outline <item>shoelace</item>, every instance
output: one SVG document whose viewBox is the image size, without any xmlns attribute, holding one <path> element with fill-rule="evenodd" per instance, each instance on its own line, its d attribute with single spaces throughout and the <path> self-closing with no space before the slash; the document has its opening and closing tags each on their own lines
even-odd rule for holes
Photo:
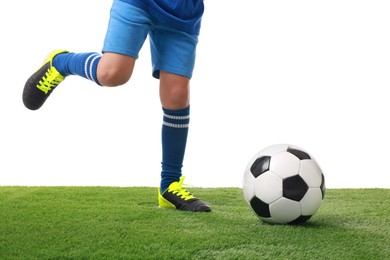
<svg viewBox="0 0 390 260">
<path fill-rule="evenodd" d="M 39 81 L 39 85 L 36 87 L 41 90 L 46 94 L 54 88 L 59 84 L 60 84 L 62 80 L 60 76 L 54 72 L 52 67 L 50 67 L 45 74 L 45 76 Z"/>
<path fill-rule="evenodd" d="M 195 198 L 190 192 L 186 190 L 183 186 L 189 186 L 184 184 L 183 185 L 184 180 L 184 176 L 183 175 L 180 179 L 180 181 L 178 182 L 173 183 L 173 185 L 171 184 L 168 190 L 168 191 L 174 193 L 172 194 L 176 194 L 182 198 L 182 199 L 187 200 Z"/>
</svg>

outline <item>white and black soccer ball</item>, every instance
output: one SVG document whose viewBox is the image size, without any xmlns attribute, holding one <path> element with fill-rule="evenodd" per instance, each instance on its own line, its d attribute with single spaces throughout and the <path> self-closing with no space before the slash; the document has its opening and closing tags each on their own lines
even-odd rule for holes
<svg viewBox="0 0 390 260">
<path fill-rule="evenodd" d="M 325 183 L 324 176 L 318 164 L 310 154 L 298 147 L 286 144 L 279 144 L 270 146 L 262 150 L 251 159 L 245 171 L 243 179 L 243 190 L 244 198 L 257 216 L 265 222 L 279 224 L 297 224 L 302 223 L 310 219 L 317 211 L 320 207 L 325 195 Z"/>
</svg>

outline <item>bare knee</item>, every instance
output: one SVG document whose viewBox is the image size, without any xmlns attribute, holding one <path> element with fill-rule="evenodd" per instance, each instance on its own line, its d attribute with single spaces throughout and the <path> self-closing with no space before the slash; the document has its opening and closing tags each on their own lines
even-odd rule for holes
<svg viewBox="0 0 390 260">
<path fill-rule="evenodd" d="M 166 96 L 166 101 L 169 105 L 170 106 L 176 108 L 183 108 L 187 106 L 188 106 L 189 100 L 189 92 L 188 87 L 177 85 L 178 86 L 173 86 L 169 88 L 167 98 Z"/>
<path fill-rule="evenodd" d="M 111 68 L 99 71 L 98 76 L 99 83 L 104 86 L 111 87 L 115 87 L 120 86 L 128 82 L 131 76 L 131 73 L 125 73 L 121 71 L 114 68 Z"/>
<path fill-rule="evenodd" d="M 162 106 L 169 109 L 179 109 L 187 107 L 189 104 L 190 96 L 189 83 L 189 79 L 184 77 L 171 74 L 165 75 L 161 73 L 160 80 L 160 95 Z"/>
<path fill-rule="evenodd" d="M 104 53 L 98 65 L 97 72 L 97 76 L 100 84 L 104 86 L 113 87 L 122 85 L 126 83 L 130 78 L 132 74 L 135 62 L 134 58 L 125 55 L 114 53 Z"/>
</svg>

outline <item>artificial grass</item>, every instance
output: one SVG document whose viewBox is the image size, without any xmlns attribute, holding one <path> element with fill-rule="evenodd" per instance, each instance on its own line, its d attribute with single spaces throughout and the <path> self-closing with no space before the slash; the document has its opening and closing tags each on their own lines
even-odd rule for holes
<svg viewBox="0 0 390 260">
<path fill-rule="evenodd" d="M 253 213 L 244 200 L 241 189 L 235 188 L 192 188 L 193 193 L 206 201 L 214 210 L 210 213 L 195 213 L 157 208 L 157 188 L 143 187 L 120 188 L 116 187 L 0 187 L 0 259 L 186 259 L 390 259 L 390 209 L 389 205 L 390 189 L 328 189 L 323 204 L 317 213 L 305 224 L 296 226 L 280 225 L 272 225 L 261 222 Z"/>
</svg>

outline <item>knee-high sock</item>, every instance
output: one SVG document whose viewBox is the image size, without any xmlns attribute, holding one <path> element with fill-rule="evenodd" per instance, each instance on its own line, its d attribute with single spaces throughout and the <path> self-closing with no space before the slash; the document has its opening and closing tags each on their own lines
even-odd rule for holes
<svg viewBox="0 0 390 260">
<path fill-rule="evenodd" d="M 181 168 L 182 169 L 187 140 L 189 123 L 190 107 L 178 110 L 170 110 L 163 108 L 164 113 L 162 131 L 162 166 L 160 190 L 162 194 L 172 182 L 179 181 L 182 174 Z"/>
<path fill-rule="evenodd" d="M 99 85 L 100 84 L 97 78 L 97 67 L 99 62 L 101 58 L 101 54 L 93 52 L 86 53 L 63 53 L 58 55 L 54 57 L 52 65 L 59 71 L 61 75 L 65 77 L 71 75 L 77 75 L 93 81 Z"/>
</svg>

